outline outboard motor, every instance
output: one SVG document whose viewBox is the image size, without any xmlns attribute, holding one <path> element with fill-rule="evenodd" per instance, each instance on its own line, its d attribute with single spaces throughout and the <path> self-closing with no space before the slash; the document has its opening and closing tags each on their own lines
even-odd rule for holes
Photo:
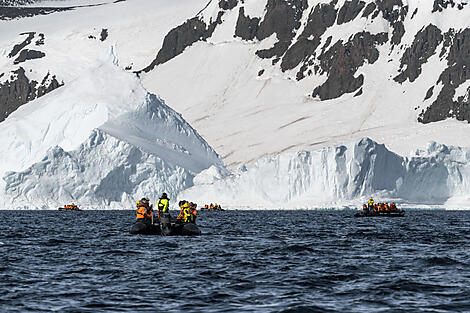
<svg viewBox="0 0 470 313">
<path fill-rule="evenodd" d="M 167 236 L 171 234 L 171 218 L 170 213 L 166 212 L 168 213 L 161 213 L 160 216 L 160 223 L 161 233 L 163 236 Z"/>
</svg>

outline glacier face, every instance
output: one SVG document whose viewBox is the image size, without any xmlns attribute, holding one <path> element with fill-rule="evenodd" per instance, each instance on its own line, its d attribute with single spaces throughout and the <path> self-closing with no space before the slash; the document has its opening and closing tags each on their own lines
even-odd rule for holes
<svg viewBox="0 0 470 313">
<path fill-rule="evenodd" d="M 0 207 L 13 208 L 49 208 L 73 201 L 90 208 L 121 208 L 132 205 L 136 199 L 146 196 L 155 201 L 162 192 L 167 192 L 173 199 L 178 192 L 192 185 L 193 176 L 211 166 L 223 167 L 223 163 L 215 152 L 181 116 L 163 103 L 161 99 L 145 90 L 135 76 L 125 72 L 110 63 L 105 62 L 65 87 L 23 106 L 12 114 L 1 124 L 0 151 L 4 157 L 0 166 L 0 175 L 4 178 L 0 184 Z"/>
<path fill-rule="evenodd" d="M 307 208 L 358 205 L 358 200 L 365 200 L 372 195 L 381 200 L 393 200 L 403 204 L 419 205 L 459 206 L 468 201 L 470 173 L 470 149 L 466 148 L 449 147 L 435 143 L 430 143 L 426 150 L 418 151 L 415 156 L 409 158 L 400 156 L 390 151 L 384 146 L 367 138 L 347 144 L 324 148 L 314 151 L 286 152 L 274 157 L 260 159 L 247 170 L 243 169 L 233 174 L 222 177 L 212 168 L 202 172 L 195 178 L 195 186 L 181 193 L 179 197 L 203 201 L 214 199 L 228 207 L 239 208 L 253 207 L 264 208 Z"/>
</svg>

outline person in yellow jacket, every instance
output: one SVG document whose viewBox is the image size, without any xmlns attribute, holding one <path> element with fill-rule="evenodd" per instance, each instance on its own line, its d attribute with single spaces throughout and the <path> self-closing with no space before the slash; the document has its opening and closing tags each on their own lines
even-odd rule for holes
<svg viewBox="0 0 470 313">
<path fill-rule="evenodd" d="M 181 209 L 180 213 L 177 218 L 177 220 L 179 220 L 185 223 L 187 223 L 191 221 L 191 211 L 190 206 L 188 202 L 184 200 L 185 201 L 180 201 L 180 205 Z"/>
<path fill-rule="evenodd" d="M 371 197 L 368 202 L 368 206 L 370 210 L 374 207 L 374 201 L 372 197 Z"/>
<path fill-rule="evenodd" d="M 167 193 L 163 193 L 157 203 L 158 215 L 159 218 L 162 213 L 167 213 L 169 209 L 169 200 Z"/>
</svg>

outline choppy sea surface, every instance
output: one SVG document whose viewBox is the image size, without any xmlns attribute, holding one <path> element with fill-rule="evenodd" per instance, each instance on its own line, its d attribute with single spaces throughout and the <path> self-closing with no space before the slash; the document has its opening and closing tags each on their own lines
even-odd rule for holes
<svg viewBox="0 0 470 313">
<path fill-rule="evenodd" d="M 334 312 L 470 312 L 470 212 L 409 210 L 404 218 L 352 218 L 354 211 L 246 211 L 200 212 L 198 223 L 204 235 L 196 237 L 170 237 L 131 235 L 127 232 L 135 217 L 134 211 L 92 211 L 70 212 L 48 211 L 0 211 L 0 312 Z"/>
</svg>

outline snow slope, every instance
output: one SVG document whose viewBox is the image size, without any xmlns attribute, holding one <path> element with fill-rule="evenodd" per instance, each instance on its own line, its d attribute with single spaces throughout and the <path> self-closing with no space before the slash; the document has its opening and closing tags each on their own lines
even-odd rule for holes
<svg viewBox="0 0 470 313">
<path fill-rule="evenodd" d="M 390 151 L 383 145 L 378 144 L 370 139 L 363 139 L 344 145 L 334 146 L 312 151 L 286 152 L 274 157 L 263 158 L 255 162 L 249 169 L 243 168 L 231 175 L 224 174 L 212 167 L 201 173 L 194 179 L 195 186 L 181 193 L 180 198 L 195 199 L 203 203 L 215 200 L 230 208 L 299 208 L 340 207 L 347 206 L 358 207 L 361 200 L 365 202 L 371 195 L 381 200 L 397 201 L 400 205 L 417 206 L 437 206 L 453 208 L 469 208 L 470 198 L 470 148 L 451 147 L 431 142 L 425 150 L 418 150 L 413 157 L 402 157 Z"/>
<path fill-rule="evenodd" d="M 153 201 L 165 190 L 173 197 L 180 191 L 192 185 L 192 179 L 196 174 L 212 165 L 223 166 L 217 155 L 197 133 L 175 112 L 154 95 L 148 93 L 134 75 L 125 72 L 109 62 L 104 62 L 99 67 L 92 69 L 67 85 L 21 107 L 0 124 L 0 152 L 3 157 L 0 172 L 3 179 L 0 194 L 0 207 L 52 207 L 71 201 L 79 202 L 82 206 L 101 207 L 123 207 L 144 196 L 152 197 Z"/>
<path fill-rule="evenodd" d="M 263 59 L 255 55 L 257 51 L 271 47 L 276 40 L 276 34 L 262 40 L 247 40 L 234 36 L 240 7 L 251 18 L 265 18 L 267 1 L 248 0 L 238 2 L 236 7 L 226 11 L 222 18 L 222 24 L 216 27 L 213 35 L 205 41 L 199 41 L 186 48 L 184 52 L 142 76 L 144 84 L 149 90 L 156 90 L 191 123 L 221 156 L 228 166 L 235 168 L 241 164 L 250 164 L 261 157 L 278 154 L 283 151 L 309 150 L 356 140 L 366 137 L 385 144 L 396 153 L 406 155 L 418 148 L 423 148 L 432 140 L 449 145 L 470 147 L 468 123 L 449 119 L 436 123 L 422 124 L 417 121 L 418 114 L 437 98 L 439 84 L 434 89 L 434 96 L 423 102 L 427 90 L 436 83 L 443 70 L 448 66 L 446 58 L 439 55 L 444 44 L 438 46 L 434 55 L 424 62 L 421 75 L 413 82 L 397 83 L 394 79 L 400 72 L 400 60 L 406 48 L 411 46 L 417 32 L 431 23 L 436 24 L 443 33 L 453 28 L 456 32 L 468 26 L 468 6 L 461 10 L 450 8 L 441 12 L 433 12 L 433 1 L 403 1 L 408 13 L 403 22 L 405 32 L 398 47 L 390 42 L 377 46 L 379 53 L 377 61 L 360 66 L 354 76 L 364 75 L 364 82 L 359 96 L 355 93 L 345 94 L 336 99 L 324 100 L 311 96 L 314 87 L 322 84 L 327 80 L 328 74 L 315 73 L 299 81 L 295 77 L 302 63 L 293 69 L 284 71 L 275 63 L 276 57 Z M 350 22 L 339 25 L 335 23 L 326 30 L 316 51 L 318 57 L 328 39 L 332 42 L 329 47 L 338 40 L 345 42 L 356 33 L 364 31 L 373 34 L 385 33 L 392 39 L 394 29 L 380 13 L 377 18 L 362 17 L 362 12 Z M 308 1 L 309 6 L 303 13 L 300 26 L 295 38 L 299 36 L 306 24 L 308 13 L 318 4 L 332 1 Z M 201 12 L 201 19 L 208 20 L 220 9 L 214 5 Z M 341 0 L 334 6 L 338 11 L 347 1 Z M 308 68 L 320 65 L 320 61 L 312 58 L 313 65 Z M 378 1 L 365 1 L 365 6 Z M 178 80 L 177 89 L 172 82 Z"/>
</svg>

